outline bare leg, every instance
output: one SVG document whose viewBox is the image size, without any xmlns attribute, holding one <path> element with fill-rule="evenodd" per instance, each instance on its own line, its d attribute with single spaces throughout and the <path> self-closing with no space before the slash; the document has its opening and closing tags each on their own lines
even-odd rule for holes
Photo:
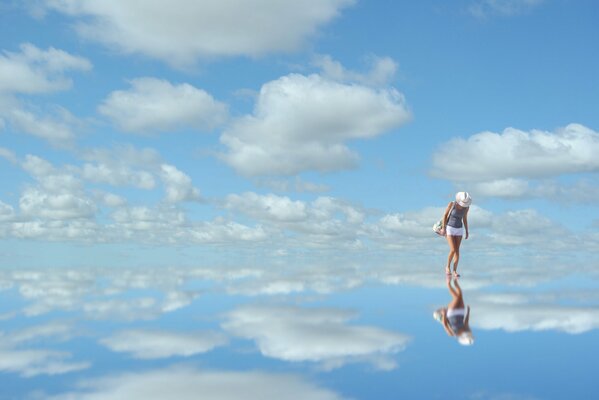
<svg viewBox="0 0 599 400">
<path fill-rule="evenodd" d="M 464 308 L 464 304 L 462 292 L 457 280 L 458 279 L 453 279 L 453 287 L 450 282 L 452 281 L 448 280 L 447 284 L 451 297 L 452 295 L 452 300 L 448 305 L 448 309 L 457 309 Z"/>
<path fill-rule="evenodd" d="M 446 238 L 449 245 L 450 250 L 448 256 L 446 268 L 446 273 L 449 274 L 451 273 L 451 263 L 454 257 L 456 251 L 454 239 L 454 236 L 447 235 Z"/>
<path fill-rule="evenodd" d="M 460 247 L 462 239 L 462 236 L 453 236 L 454 248 L 455 249 L 454 258 L 453 271 L 455 277 L 457 274 L 457 269 L 459 261 L 460 253 Z"/>
</svg>

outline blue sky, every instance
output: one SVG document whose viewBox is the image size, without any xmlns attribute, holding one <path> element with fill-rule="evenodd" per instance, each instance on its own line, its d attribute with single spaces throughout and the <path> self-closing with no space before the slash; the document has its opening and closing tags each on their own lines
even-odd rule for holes
<svg viewBox="0 0 599 400">
<path fill-rule="evenodd" d="M 598 188 L 599 104 L 597 4 L 593 1 L 485 0 L 400 2 L 332 0 L 305 3 L 262 1 L 148 2 L 141 6 L 115 1 L 40 1 L 4 2 L 0 7 L 0 222 L 0 253 L 5 266 L 224 265 L 235 263 L 277 265 L 312 260 L 442 259 L 446 244 L 432 236 L 430 228 L 457 190 L 468 190 L 474 198 L 468 256 L 484 264 L 544 264 L 548 260 L 583 263 L 595 262 L 599 244 Z"/>
</svg>

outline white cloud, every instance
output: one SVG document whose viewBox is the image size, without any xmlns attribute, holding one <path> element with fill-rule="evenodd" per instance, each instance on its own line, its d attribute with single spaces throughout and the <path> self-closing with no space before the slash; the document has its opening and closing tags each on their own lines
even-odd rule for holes
<svg viewBox="0 0 599 400">
<path fill-rule="evenodd" d="M 134 330 L 122 331 L 100 341 L 104 345 L 113 351 L 129 353 L 132 357 L 140 359 L 154 359 L 167 358 L 177 356 L 184 356 L 186 357 L 207 352 L 226 343 L 226 339 L 222 335 L 212 332 L 202 332 L 184 333 L 160 331 Z"/>
<path fill-rule="evenodd" d="M 11 123 L 16 129 L 36 137 L 46 140 L 55 145 L 70 145 L 76 137 L 75 130 L 83 124 L 67 110 L 61 107 L 55 107 L 55 115 L 47 116 L 41 116 L 27 110 L 18 108 L 14 109 L 8 114 L 8 118 Z"/>
<path fill-rule="evenodd" d="M 535 130 L 526 132 L 511 128 L 506 129 L 503 133 L 482 132 L 465 139 L 455 139 L 442 145 L 434 155 L 431 173 L 434 177 L 452 180 L 458 187 L 468 187 L 469 192 L 478 197 L 495 197 L 507 199 L 542 198 L 565 203 L 595 203 L 599 197 L 599 190 L 594 179 L 586 178 L 581 174 L 599 172 L 599 163 L 594 155 L 599 149 L 599 133 L 579 124 L 571 124 L 554 132 L 548 132 Z M 459 163 L 455 159 L 455 154 L 459 154 Z"/>
<path fill-rule="evenodd" d="M 69 339 L 73 333 L 73 324 L 54 321 L 44 324 L 25 328 L 18 331 L 2 334 L 0 331 L 0 336 L 4 345 L 8 344 L 12 345 L 16 345 L 28 342 L 36 341 L 42 339 L 52 338 L 61 341 Z"/>
<path fill-rule="evenodd" d="M 161 178 L 165 186 L 166 194 L 166 201 L 173 203 L 184 201 L 200 200 L 200 193 L 198 189 L 194 188 L 190 177 L 173 166 L 166 164 L 161 164 Z"/>
<path fill-rule="evenodd" d="M 572 334 L 578 334 L 599 328 L 599 308 L 559 304 L 553 304 L 546 302 L 534 302 L 534 295 L 527 294 L 516 302 L 511 302 L 512 294 L 497 293 L 491 298 L 483 296 L 473 299 L 472 311 L 473 309 L 472 325 L 482 329 L 502 329 L 508 332 L 556 330 Z"/>
<path fill-rule="evenodd" d="M 272 240 L 273 235 L 261 226 L 251 227 L 232 221 L 228 221 L 218 218 L 211 222 L 197 223 L 185 232 L 186 237 L 189 241 L 194 243 L 215 244 L 233 244 L 257 242 L 263 242 L 267 240 Z"/>
<path fill-rule="evenodd" d="M 489 132 L 478 133 L 467 139 L 455 139 L 440 146 L 439 150 L 433 155 L 433 165 L 432 174 L 436 177 L 447 179 L 457 182 L 479 182 L 519 178 L 542 178 L 556 176 L 562 174 L 599 171 L 599 159 L 594 155 L 599 153 L 599 133 L 580 124 L 571 124 L 554 132 L 536 131 L 527 132 L 509 128 L 500 134 Z M 513 186 L 516 181 L 506 181 Z"/>
<path fill-rule="evenodd" d="M 89 368 L 91 363 L 85 362 L 72 362 L 68 360 L 71 356 L 69 353 L 42 349 L 21 349 L 17 347 L 23 344 L 38 341 L 42 339 L 66 340 L 71 337 L 73 328 L 71 324 L 56 322 L 52 322 L 42 325 L 34 326 L 11 332 L 0 332 L 0 371 L 18 373 L 24 377 L 31 377 L 39 375 L 57 375 Z"/>
<path fill-rule="evenodd" d="M 356 248 L 361 246 L 358 236 L 363 234 L 366 215 L 364 211 L 341 200 L 329 197 L 319 197 L 310 203 L 292 200 L 287 197 L 272 194 L 262 195 L 249 192 L 241 195 L 232 194 L 227 197 L 224 203 L 225 208 L 239 212 L 256 220 L 261 224 L 283 235 L 290 235 L 284 244 L 305 247 L 319 247 L 323 248 L 332 247 Z M 281 237 L 280 243 L 284 245 Z"/>
<path fill-rule="evenodd" d="M 212 0 L 199 2 L 191 0 L 152 0 L 141 3 L 112 0 L 70 0 L 60 1 L 46 0 L 48 7 L 76 18 L 74 26 L 80 35 L 126 53 L 138 53 L 162 60 L 174 66 L 189 66 L 198 60 L 221 56 L 258 56 L 266 53 L 296 50 L 323 25 L 339 15 L 341 9 L 353 4 L 356 0 L 314 0 L 307 2 L 256 0 L 251 2 L 240 0 Z M 255 29 L 261 26 L 269 29 Z"/>
<path fill-rule="evenodd" d="M 133 169 L 124 163 L 112 164 L 105 164 L 101 163 L 97 164 L 85 163 L 82 168 L 82 177 L 87 180 L 100 183 L 107 183 L 116 186 L 130 186 L 147 190 L 155 188 L 156 184 L 155 178 L 151 173 L 146 171 Z"/>
<path fill-rule="evenodd" d="M 18 160 L 14 153 L 10 150 L 6 148 L 2 147 L 0 147 L 0 157 L 1 157 L 10 162 L 14 164 L 15 164 L 19 161 Z"/>
<path fill-rule="evenodd" d="M 23 191 L 19 200 L 19 207 L 23 215 L 30 218 L 45 218 L 53 220 L 64 220 L 80 218 L 89 218 L 93 217 L 97 209 L 95 202 L 84 193 L 82 182 L 71 173 L 65 170 L 59 170 L 47 161 L 35 156 L 27 155 L 22 164 L 23 169 L 33 175 L 38 182 L 38 187 L 26 187 Z"/>
<path fill-rule="evenodd" d="M 408 336 L 374 327 L 345 324 L 355 316 L 350 312 L 334 309 L 311 309 L 286 306 L 247 306 L 228 313 L 223 328 L 235 335 L 245 338 L 255 340 L 262 354 L 266 356 L 294 362 L 309 361 L 321 363 L 324 368 L 335 368 L 351 362 L 368 362 L 381 369 L 391 369 L 395 367 L 395 361 L 388 356 L 404 349 L 409 340 Z"/>
<path fill-rule="evenodd" d="M 477 182 L 469 184 L 470 191 L 478 197 L 497 197 L 507 199 L 532 198 L 544 198 L 567 204 L 578 203 L 596 204 L 599 199 L 599 184 L 589 179 L 581 179 L 572 183 L 560 183 L 554 180 L 543 180 L 532 182 L 521 179 L 508 178 L 504 179 L 485 182 Z"/>
<path fill-rule="evenodd" d="M 301 201 L 294 201 L 287 197 L 277 196 L 272 194 L 264 195 L 249 192 L 241 195 L 233 194 L 227 196 L 226 203 L 226 207 L 230 209 L 235 209 L 260 220 L 265 220 L 285 222 L 304 221 L 308 215 L 307 205 Z"/>
<path fill-rule="evenodd" d="M 478 18 L 485 18 L 492 15 L 507 16 L 513 16 L 522 14 L 529 11 L 542 4 L 543 0 L 477 0 L 472 2 L 468 8 L 469 13 Z"/>
<path fill-rule="evenodd" d="M 27 188 L 22 194 L 19 201 L 19 206 L 23 215 L 27 217 L 38 217 L 59 220 L 64 220 L 78 218 L 90 218 L 94 216 L 97 208 L 93 201 L 85 197 L 81 197 L 71 193 L 61 193 L 57 194 L 45 192 L 39 189 L 33 188 Z"/>
<path fill-rule="evenodd" d="M 314 58 L 313 64 L 322 69 L 323 76 L 332 80 L 342 82 L 356 82 L 370 86 L 381 86 L 389 84 L 396 74 L 398 67 L 397 63 L 392 59 L 388 57 L 370 57 L 368 60 L 371 65 L 372 69 L 366 74 L 356 72 L 347 70 L 340 62 L 336 61 L 329 55 L 321 55 Z"/>
<path fill-rule="evenodd" d="M 15 215 L 13 207 L 1 201 L 0 202 L 0 222 L 2 222 L 9 221 L 13 219 Z"/>
<path fill-rule="evenodd" d="M 173 367 L 164 369 L 138 373 L 130 373 L 101 379 L 89 380 L 80 383 L 75 391 L 48 398 L 52 400 L 98 400 L 137 399 L 154 400 L 170 398 L 181 400 L 188 400 L 197 399 L 199 394 L 204 398 L 214 400 L 259 400 L 283 398 L 287 400 L 341 400 L 342 397 L 329 390 L 321 388 L 294 375 L 274 374 L 258 372 L 238 372 L 204 371 L 182 367 Z"/>
<path fill-rule="evenodd" d="M 31 44 L 27 43 L 20 45 L 21 53 L 16 53 L 5 51 L 0 56 L 0 93 L 29 94 L 44 93 L 68 89 L 72 84 L 71 80 L 65 77 L 64 73 L 71 70 L 85 71 L 91 69 L 91 63 L 85 59 L 51 47 L 47 50 L 42 50 Z"/>
<path fill-rule="evenodd" d="M 347 147 L 346 142 L 351 140 L 372 138 L 394 129 L 408 121 L 410 117 L 403 96 L 394 89 L 374 89 L 364 86 L 334 82 L 317 75 L 307 76 L 292 74 L 266 84 L 262 87 L 253 114 L 239 119 L 221 135 L 221 141 L 229 150 L 220 157 L 241 174 L 252 176 L 267 175 L 292 175 L 306 170 L 331 171 L 354 167 L 358 163 L 359 156 Z"/>
<path fill-rule="evenodd" d="M 227 119 L 227 106 L 213 99 L 211 95 L 204 91 L 188 84 L 173 85 L 167 81 L 154 78 L 139 78 L 130 81 L 131 89 L 127 91 L 114 91 L 108 97 L 98 108 L 100 113 L 109 118 L 121 129 L 128 132 L 144 134 L 177 130 L 188 127 L 198 130 L 210 130 L 222 124 Z"/>
<path fill-rule="evenodd" d="M 99 200 L 98 201 L 106 206 L 114 208 L 117 207 L 122 207 L 127 205 L 127 200 L 124 198 L 115 194 L 99 191 L 95 191 L 94 194 L 95 198 Z"/>
<path fill-rule="evenodd" d="M 86 362 L 69 362 L 70 353 L 44 350 L 31 350 L 5 349 L 0 346 L 0 371 L 18 373 L 23 377 L 32 377 L 40 375 L 54 375 L 63 374 L 75 371 L 79 371 L 90 367 L 90 363 Z"/>
</svg>

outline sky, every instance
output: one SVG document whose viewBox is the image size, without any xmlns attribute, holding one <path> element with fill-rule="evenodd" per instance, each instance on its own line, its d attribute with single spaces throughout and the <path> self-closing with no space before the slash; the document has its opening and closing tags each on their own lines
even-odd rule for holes
<svg viewBox="0 0 599 400">
<path fill-rule="evenodd" d="M 326 0 L 303 2 L 260 0 L 138 2 L 57 0 L 2 1 L 0 9 L 0 254 L 4 267 L 136 266 L 277 265 L 320 260 L 339 262 L 418 259 L 443 255 L 446 246 L 430 229 L 456 191 L 467 190 L 474 200 L 470 215 L 469 257 L 489 265 L 505 263 L 596 262 L 599 246 L 598 215 L 599 91 L 598 7 L 595 1 L 537 0 L 376 1 Z"/>
</svg>

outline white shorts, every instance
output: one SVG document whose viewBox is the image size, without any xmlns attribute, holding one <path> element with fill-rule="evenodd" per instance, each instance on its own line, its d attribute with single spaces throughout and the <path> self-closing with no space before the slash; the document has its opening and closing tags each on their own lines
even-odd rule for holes
<svg viewBox="0 0 599 400">
<path fill-rule="evenodd" d="M 446 228 L 446 234 L 449 236 L 463 236 L 464 229 L 463 227 L 457 228 L 447 225 Z"/>
</svg>

